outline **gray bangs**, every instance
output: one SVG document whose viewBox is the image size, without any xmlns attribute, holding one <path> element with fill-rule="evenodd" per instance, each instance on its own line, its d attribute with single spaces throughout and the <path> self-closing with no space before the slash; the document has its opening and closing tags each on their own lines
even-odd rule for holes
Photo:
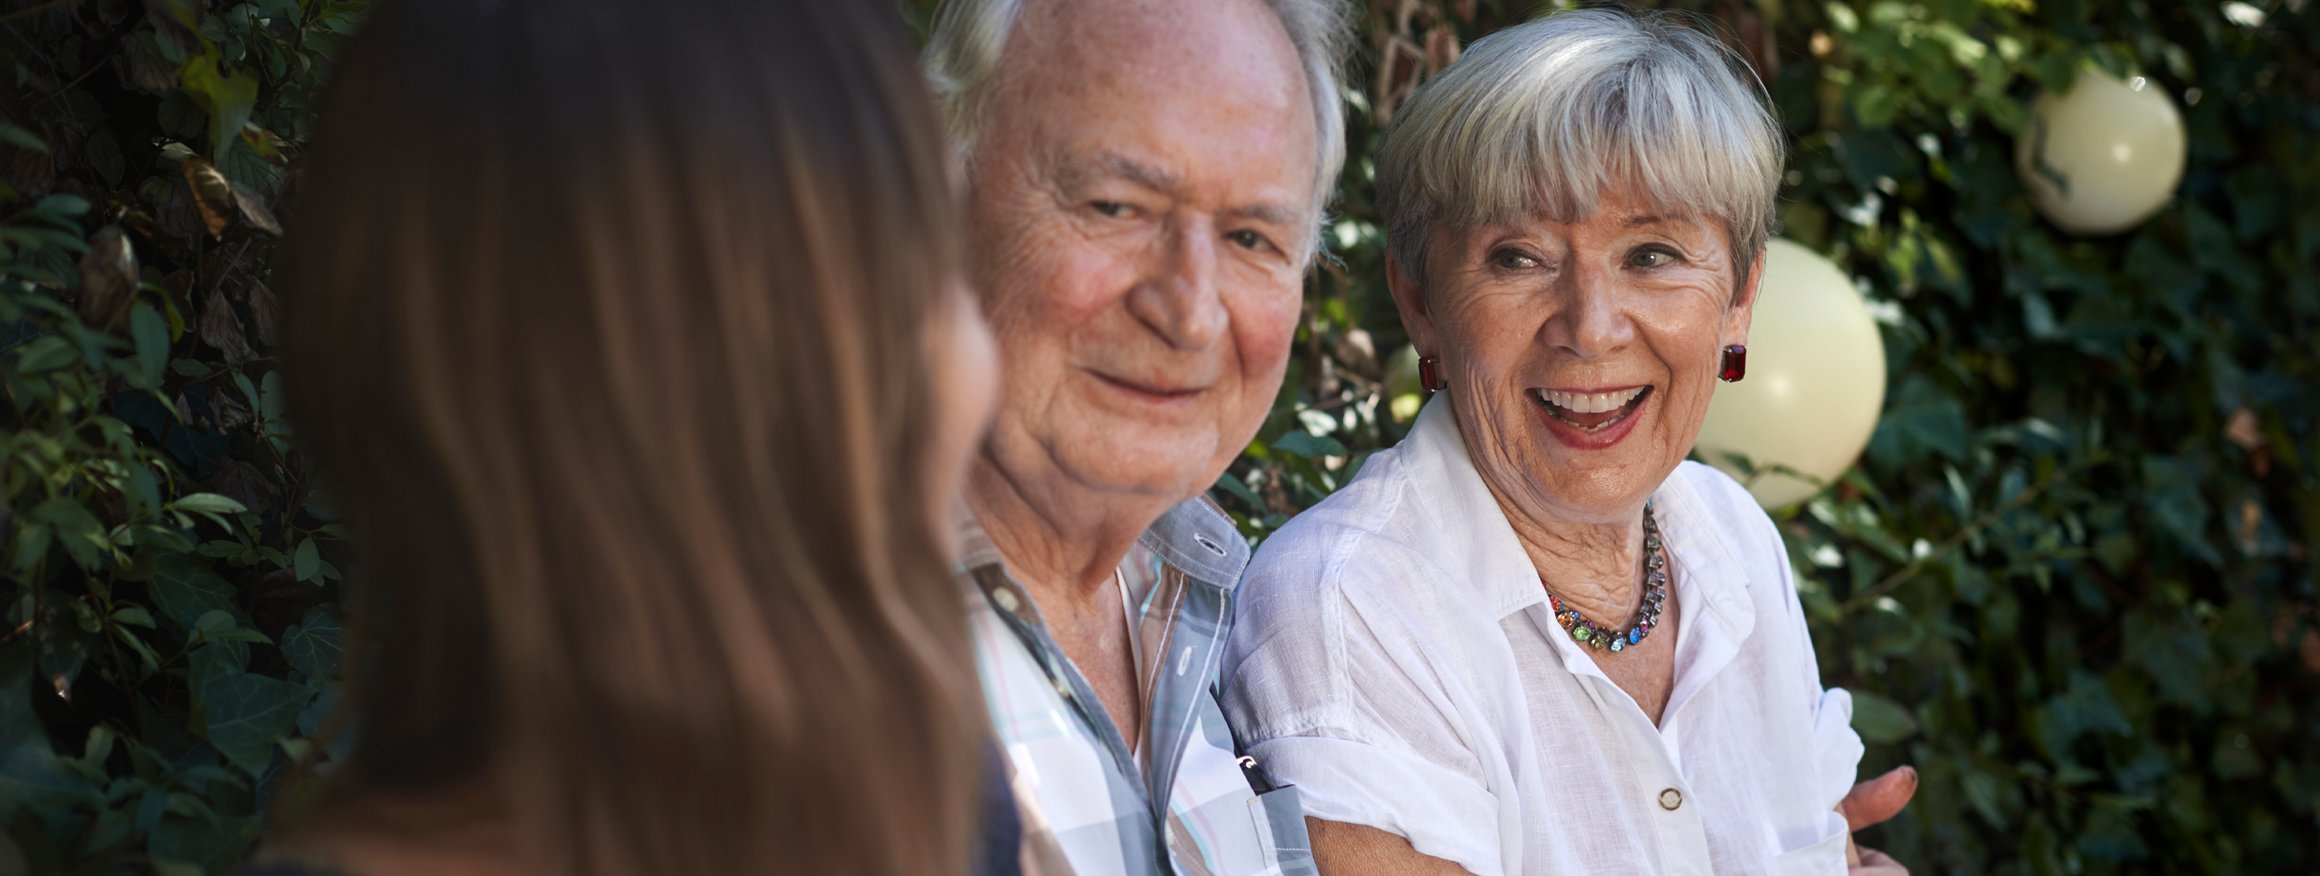
<svg viewBox="0 0 2320 876">
<path fill-rule="evenodd" d="M 1643 18 L 1606 9 L 1555 14 L 1495 33 L 1473 44 L 1459 61 L 1414 92 L 1393 119 L 1380 148 L 1376 174 L 1377 204 L 1396 256 L 1414 275 L 1423 276 L 1425 242 L 1436 222 L 1460 228 L 1513 222 L 1542 214 L 1557 221 L 1576 221 L 1592 214 L 1605 192 L 1631 184 L 1658 209 L 1725 221 L 1740 279 L 1771 233 L 1783 154 L 1782 139 L 1758 82 L 1721 43 L 1660 13 Z"/>
</svg>

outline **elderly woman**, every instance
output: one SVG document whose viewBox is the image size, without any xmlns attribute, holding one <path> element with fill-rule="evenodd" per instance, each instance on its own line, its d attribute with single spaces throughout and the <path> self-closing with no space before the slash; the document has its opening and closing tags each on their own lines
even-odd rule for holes
<svg viewBox="0 0 2320 876">
<path fill-rule="evenodd" d="M 1435 395 L 1401 445 L 1373 456 L 1350 485 L 1274 534 L 1253 559 L 1225 669 L 1225 709 L 1243 742 L 1275 778 L 1300 788 L 1324 873 L 1841 873 L 1864 857 L 1876 872 L 1900 872 L 1882 854 L 1850 851 L 1846 799 L 1861 753 L 1845 691 L 1823 690 L 1779 533 L 1741 487 L 1712 469 L 1686 461 L 1718 378 L 1737 381 L 1781 170 L 1781 136 L 1757 86 L 1714 41 L 1666 18 L 1587 10 L 1552 16 L 1486 38 L 1410 98 L 1386 134 L 1377 163 L 1377 205 L 1390 226 L 1389 284 Z M 1913 772 L 1865 785 L 1855 804 L 1876 796 L 1881 821 L 1915 788 Z"/>
</svg>

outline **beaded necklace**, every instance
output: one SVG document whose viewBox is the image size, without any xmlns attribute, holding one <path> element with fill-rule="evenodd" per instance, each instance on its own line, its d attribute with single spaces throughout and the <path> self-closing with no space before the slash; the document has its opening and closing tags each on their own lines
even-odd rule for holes
<svg viewBox="0 0 2320 876">
<path fill-rule="evenodd" d="M 1550 605 L 1559 624 L 1570 633 L 1577 642 L 1597 649 L 1618 652 L 1639 644 L 1657 625 L 1666 593 L 1667 574 L 1664 548 L 1651 506 L 1646 503 L 1643 517 L 1645 554 L 1645 590 L 1643 602 L 1630 624 L 1623 630 L 1606 629 L 1573 609 L 1564 607 L 1550 590 L 1548 594 Z"/>
</svg>

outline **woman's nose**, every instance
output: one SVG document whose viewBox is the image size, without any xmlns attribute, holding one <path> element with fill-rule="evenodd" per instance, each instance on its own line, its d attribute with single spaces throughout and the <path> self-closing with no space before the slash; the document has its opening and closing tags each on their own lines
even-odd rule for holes
<svg viewBox="0 0 2320 876">
<path fill-rule="evenodd" d="M 1565 274 L 1562 285 L 1562 306 L 1556 318 L 1550 320 L 1551 342 L 1584 359 L 1617 352 L 1634 338 L 1634 327 L 1621 286 L 1609 270 L 1582 267 Z"/>
</svg>

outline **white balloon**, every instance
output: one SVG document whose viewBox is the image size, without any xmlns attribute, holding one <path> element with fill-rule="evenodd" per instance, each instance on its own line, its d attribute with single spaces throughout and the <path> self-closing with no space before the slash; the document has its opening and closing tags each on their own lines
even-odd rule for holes
<svg viewBox="0 0 2320 876">
<path fill-rule="evenodd" d="M 2186 133 L 2177 107 L 2157 84 L 2139 76 L 2125 82 L 2091 68 L 2080 73 L 2065 94 L 2042 94 L 2033 105 L 2030 122 L 2016 146 L 2017 169 L 2040 212 L 2061 229 L 2078 235 L 2103 235 L 2123 231 L 2140 223 L 2167 204 L 2182 176 L 2186 157 Z"/>
<path fill-rule="evenodd" d="M 1405 345 L 1387 360 L 1384 368 L 1383 391 L 1388 401 L 1388 412 L 1396 423 L 1412 422 L 1424 402 L 1425 394 L 1419 380 L 1418 352 L 1410 345 Z"/>
<path fill-rule="evenodd" d="M 1881 334 L 1850 279 L 1831 261 L 1794 242 L 1776 239 L 1769 242 L 1749 336 L 1745 379 L 1718 385 L 1694 448 L 1702 458 L 1740 479 L 1764 508 L 1771 510 L 1802 502 L 1842 475 L 1863 450 L 1879 418 L 1887 378 Z M 1759 471 L 1751 480 L 1726 455 L 1745 456 Z M 1768 470 L 1777 465 L 1807 475 L 1812 481 Z"/>
</svg>

